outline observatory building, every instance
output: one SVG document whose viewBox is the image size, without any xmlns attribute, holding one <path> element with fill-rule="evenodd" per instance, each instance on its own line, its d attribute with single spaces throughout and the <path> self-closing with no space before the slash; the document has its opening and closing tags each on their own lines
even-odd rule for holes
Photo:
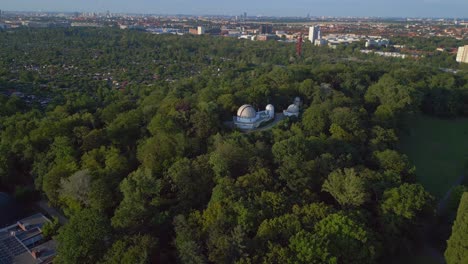
<svg viewBox="0 0 468 264">
<path fill-rule="evenodd" d="M 293 116 L 299 117 L 299 112 L 301 104 L 301 99 L 298 97 L 296 97 L 293 103 L 294 104 L 289 105 L 287 109 L 283 111 L 284 116 L 288 117 Z"/>
<path fill-rule="evenodd" d="M 245 104 L 240 107 L 237 112 L 237 116 L 233 117 L 234 124 L 241 130 L 252 130 L 258 128 L 261 124 L 274 119 L 275 114 L 274 110 L 274 106 L 270 104 L 266 106 L 266 110 L 257 112 L 251 105 Z"/>
</svg>

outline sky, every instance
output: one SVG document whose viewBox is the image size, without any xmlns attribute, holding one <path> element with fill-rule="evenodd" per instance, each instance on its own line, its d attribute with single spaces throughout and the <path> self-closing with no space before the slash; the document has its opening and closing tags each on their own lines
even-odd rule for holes
<svg viewBox="0 0 468 264">
<path fill-rule="evenodd" d="M 437 17 L 468 18 L 468 0 L 307 0 L 198 0 L 0 0 L 0 9 L 8 11 L 35 11 L 82 12 L 103 12 L 107 11 L 119 13 L 172 14 L 215 15 L 239 15 L 245 12 L 250 16 L 305 16 L 309 14 L 313 16 L 357 16 L 402 17 Z"/>
</svg>

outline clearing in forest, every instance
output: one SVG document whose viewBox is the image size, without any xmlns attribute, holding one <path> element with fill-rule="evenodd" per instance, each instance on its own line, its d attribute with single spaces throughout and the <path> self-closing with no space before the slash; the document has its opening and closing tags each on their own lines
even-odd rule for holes
<svg viewBox="0 0 468 264">
<path fill-rule="evenodd" d="M 439 199 L 443 197 L 448 190 L 459 180 L 461 175 L 467 173 L 466 168 L 468 164 L 468 119 L 442 119 L 420 115 L 410 120 L 408 131 L 401 136 L 401 146 L 402 150 L 409 158 L 411 162 L 416 168 L 416 174 L 418 181 L 422 183 L 426 189 Z"/>
</svg>

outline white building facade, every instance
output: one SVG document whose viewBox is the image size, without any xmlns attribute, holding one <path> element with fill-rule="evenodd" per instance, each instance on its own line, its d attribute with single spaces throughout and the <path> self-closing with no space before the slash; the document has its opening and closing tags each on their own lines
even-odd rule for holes
<svg viewBox="0 0 468 264">
<path fill-rule="evenodd" d="M 458 48 L 457 57 L 456 56 L 456 61 L 462 63 L 468 63 L 468 45 L 464 45 L 466 46 L 460 47 Z"/>
<path fill-rule="evenodd" d="M 321 37 L 320 28 L 321 27 L 317 25 L 315 26 L 309 27 L 309 33 L 308 38 L 311 43 L 314 44 L 315 40 L 320 39 Z"/>
<path fill-rule="evenodd" d="M 202 26 L 198 26 L 197 31 L 198 35 L 202 35 L 205 34 L 205 28 Z"/>
</svg>

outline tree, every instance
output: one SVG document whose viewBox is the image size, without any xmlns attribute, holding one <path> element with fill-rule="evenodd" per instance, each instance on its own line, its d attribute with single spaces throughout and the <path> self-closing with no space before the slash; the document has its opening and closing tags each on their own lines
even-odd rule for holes
<svg viewBox="0 0 468 264">
<path fill-rule="evenodd" d="M 313 232 L 301 231 L 291 238 L 289 246 L 292 252 L 291 258 L 294 263 L 373 263 L 380 253 L 378 249 L 379 245 L 372 233 L 368 231 L 365 227 L 344 214 L 331 214 L 319 222 L 314 228 Z"/>
<path fill-rule="evenodd" d="M 120 152 L 117 148 L 113 147 L 107 148 L 103 146 L 92 150 L 84 154 L 81 159 L 82 168 L 87 170 L 91 173 L 101 178 L 106 179 L 109 185 L 114 189 L 124 176 L 128 175 L 130 166 L 128 161 Z"/>
<path fill-rule="evenodd" d="M 53 217 L 52 221 L 50 221 L 46 222 L 42 228 L 42 232 L 45 239 L 49 239 L 56 235 L 60 227 L 60 225 L 59 221 L 57 217 Z"/>
<path fill-rule="evenodd" d="M 236 142 L 236 139 L 223 139 L 218 133 L 214 139 L 215 143 L 214 144 L 215 149 L 211 153 L 209 161 L 210 165 L 211 164 L 216 176 L 219 177 L 229 176 L 234 177 L 239 176 L 245 173 L 248 167 L 249 159 L 249 146 L 245 139 L 241 139 L 244 141 Z"/>
<path fill-rule="evenodd" d="M 201 139 L 206 139 L 213 134 L 217 133 L 219 121 L 218 120 L 218 113 L 217 109 L 208 109 L 206 110 L 198 110 L 193 114 L 191 115 L 190 120 L 191 123 L 196 136 Z"/>
<path fill-rule="evenodd" d="M 151 255 L 154 254 L 153 250 L 155 250 L 156 240 L 149 235 L 134 235 L 136 236 L 127 237 L 120 239 L 113 243 L 112 247 L 108 250 L 100 264 L 115 264 L 126 263 L 143 264 L 147 264 L 151 263 Z"/>
<path fill-rule="evenodd" d="M 314 227 L 316 236 L 323 241 L 329 241 L 327 249 L 332 255 L 336 257 L 339 263 L 373 263 L 375 259 L 379 256 L 379 244 L 375 239 L 373 233 L 366 228 L 363 224 L 359 223 L 348 216 L 338 213 L 327 216 Z"/>
<path fill-rule="evenodd" d="M 141 111 L 135 110 L 131 110 L 117 115 L 110 124 L 106 127 L 107 133 L 107 137 L 116 145 L 128 148 L 132 148 L 140 135 L 141 131 L 142 118 Z"/>
<path fill-rule="evenodd" d="M 288 256 L 289 261 L 293 263 L 301 263 L 320 264 L 325 263 L 334 264 L 338 263 L 337 257 L 333 255 L 329 252 L 328 247 L 330 241 L 318 237 L 313 233 L 302 231 L 291 238 L 290 242 L 289 247 L 292 252 L 291 256 Z"/>
<path fill-rule="evenodd" d="M 419 101 L 414 95 L 414 88 L 400 84 L 398 80 L 393 77 L 389 74 L 386 74 L 381 77 L 377 83 L 369 87 L 364 97 L 367 103 L 371 104 L 372 106 L 376 107 L 375 116 L 376 120 L 383 125 L 387 125 L 392 126 L 401 112 L 419 106 Z"/>
<path fill-rule="evenodd" d="M 304 229 L 312 230 L 315 225 L 330 214 L 334 213 L 334 208 L 322 202 L 319 203 L 315 202 L 316 203 L 307 204 L 301 207 L 297 205 L 293 206 L 293 213 L 299 217 L 301 224 Z"/>
<path fill-rule="evenodd" d="M 381 222 L 383 232 L 382 237 L 389 252 L 394 252 L 400 249 L 407 249 L 411 246 L 411 242 L 423 232 L 422 225 L 425 219 L 429 218 L 433 212 L 432 203 L 433 199 L 431 195 L 425 191 L 423 187 L 419 184 L 411 184 L 405 183 L 400 186 L 385 190 L 383 196 L 380 206 L 381 217 L 379 218 Z"/>
<path fill-rule="evenodd" d="M 84 136 L 82 140 L 81 149 L 84 151 L 89 151 L 93 149 L 98 148 L 106 143 L 107 139 L 106 138 L 106 131 L 101 129 L 94 129 Z"/>
<path fill-rule="evenodd" d="M 331 123 L 330 130 L 331 134 L 339 139 L 347 141 L 351 140 L 356 139 L 363 141 L 366 139 L 366 135 L 363 129 L 365 127 L 364 118 L 366 113 L 364 109 L 355 110 L 348 107 L 338 107 L 332 110 L 330 117 Z M 338 128 L 342 130 L 342 132 L 337 134 L 343 134 L 343 136 L 339 136 L 334 134 L 333 130 Z"/>
<path fill-rule="evenodd" d="M 452 228 L 452 233 L 447 243 L 447 248 L 445 252 L 445 258 L 448 264 L 468 263 L 468 192 L 464 192 L 461 199 L 459 207 L 458 206 L 457 216 Z"/>
<path fill-rule="evenodd" d="M 37 173 L 36 185 L 43 190 L 52 204 L 56 204 L 58 202 L 61 179 L 69 176 L 78 170 L 78 166 L 74 157 L 76 153 L 68 137 L 55 137 L 52 146 L 45 156 L 35 162 L 33 170 Z"/>
<path fill-rule="evenodd" d="M 312 135 L 319 135 L 326 132 L 326 130 L 329 126 L 330 121 L 328 117 L 327 110 L 328 110 L 326 105 L 311 105 L 304 113 L 302 119 L 302 124 L 304 128 L 304 131 Z"/>
<path fill-rule="evenodd" d="M 148 224 L 156 224 L 161 222 L 161 218 L 162 216 L 158 209 L 160 201 L 161 180 L 155 177 L 149 169 L 140 168 L 124 179 L 120 185 L 120 189 L 123 194 L 123 199 L 118 207 L 112 220 L 112 224 L 114 227 L 125 228 L 129 228 L 133 227 L 138 228 L 148 228 Z"/>
<path fill-rule="evenodd" d="M 89 197 L 88 197 L 90 189 L 91 183 L 91 176 L 88 170 L 82 170 L 77 172 L 76 172 L 71 176 L 65 179 L 65 178 L 61 180 L 61 184 L 60 193 L 61 197 L 70 198 L 82 204 L 82 205 L 89 206 Z"/>
<path fill-rule="evenodd" d="M 71 217 L 69 222 L 59 230 L 59 233 L 57 237 L 58 244 L 57 253 L 57 263 L 75 263 L 79 264 L 86 263 L 96 263 L 104 253 L 107 246 L 107 242 L 111 236 L 109 221 L 105 217 L 105 216 L 94 210 L 88 209 L 83 209 Z"/>
<path fill-rule="evenodd" d="M 170 178 L 172 185 L 172 190 L 177 193 L 178 200 L 182 207 L 183 208 L 195 208 L 203 206 L 208 201 L 211 194 L 211 190 L 213 187 L 213 174 L 210 166 L 208 162 L 209 156 L 200 156 L 192 160 L 185 158 L 177 161 L 169 168 L 167 173 Z"/>
<path fill-rule="evenodd" d="M 201 237 L 200 227 L 196 220 L 200 218 L 200 215 L 195 212 L 187 218 L 182 215 L 174 216 L 174 224 L 176 235 L 174 243 L 177 250 L 177 255 L 181 262 L 182 263 L 188 263 L 199 264 L 206 263 L 206 257 L 202 253 L 202 248 L 198 242 Z"/>
<path fill-rule="evenodd" d="M 413 220 L 420 214 L 428 211 L 431 207 L 431 202 L 433 201 L 433 197 L 427 192 L 424 189 L 420 184 L 414 184 L 404 183 L 398 187 L 392 188 L 385 191 L 383 197 L 383 201 L 381 205 L 381 208 L 384 214 L 393 214 L 404 218 L 409 220 Z"/>
<path fill-rule="evenodd" d="M 52 204 L 56 204 L 59 199 L 59 193 L 61 181 L 62 179 L 67 177 L 73 173 L 77 168 L 77 164 L 73 161 L 68 160 L 63 160 L 56 164 L 44 175 L 43 179 L 42 188 L 49 200 Z"/>
<path fill-rule="evenodd" d="M 374 158 L 379 166 L 388 174 L 392 174 L 394 176 L 392 180 L 395 183 L 400 183 L 405 180 L 411 180 L 414 175 L 415 169 L 413 166 L 411 166 L 407 156 L 400 154 L 394 150 L 387 149 L 383 151 L 378 151 L 374 152 Z"/>
<path fill-rule="evenodd" d="M 379 126 L 376 126 L 372 128 L 372 136 L 370 140 L 370 144 L 373 149 L 375 150 L 382 151 L 386 149 L 393 149 L 398 141 L 398 137 L 393 129 L 386 129 Z"/>
<path fill-rule="evenodd" d="M 298 216 L 291 214 L 287 214 L 275 218 L 269 219 L 264 220 L 260 225 L 257 232 L 256 237 L 261 240 L 268 241 L 285 245 L 291 236 L 292 236 L 301 230 L 301 224 L 299 220 Z"/>
<path fill-rule="evenodd" d="M 358 177 L 354 169 L 345 168 L 344 170 L 336 170 L 329 174 L 322 187 L 322 191 L 330 193 L 341 206 L 346 207 L 352 206 L 357 207 L 363 204 L 367 199 L 367 195 L 365 187 L 365 183 L 362 178 Z"/>
<path fill-rule="evenodd" d="M 296 192 L 306 189 L 314 189 L 319 187 L 318 183 L 322 179 L 313 176 L 316 168 L 314 159 L 320 152 L 323 148 L 321 140 L 315 139 L 309 139 L 304 136 L 299 134 L 277 142 L 272 147 L 272 152 L 276 162 L 280 164 L 277 171 L 281 180 L 285 181 L 289 189 L 290 189 Z"/>
<path fill-rule="evenodd" d="M 171 134 L 163 132 L 160 132 L 144 141 L 139 147 L 137 155 L 139 159 L 142 163 L 144 167 L 150 169 L 156 173 L 161 173 L 169 167 L 176 159 L 182 155 L 184 150 L 185 144 L 185 139 L 183 135 L 179 133 L 177 134 Z"/>
</svg>

